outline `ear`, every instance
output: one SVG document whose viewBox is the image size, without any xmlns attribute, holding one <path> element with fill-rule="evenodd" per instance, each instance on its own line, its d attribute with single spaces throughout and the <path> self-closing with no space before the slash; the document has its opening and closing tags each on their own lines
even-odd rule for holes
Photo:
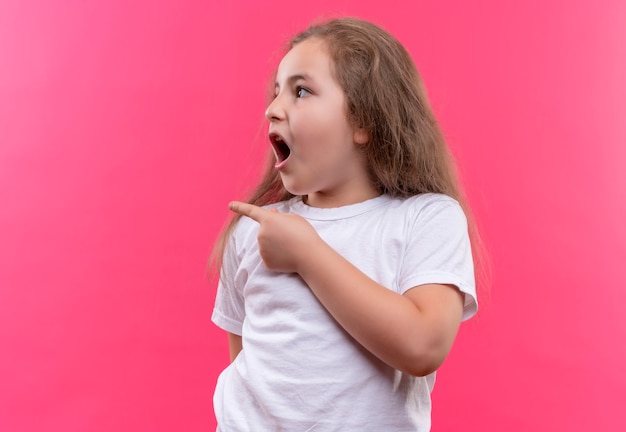
<svg viewBox="0 0 626 432">
<path fill-rule="evenodd" d="M 359 144 L 361 145 L 366 144 L 369 140 L 369 135 L 365 129 L 361 128 L 355 128 L 353 135 L 353 141 L 355 144 Z"/>
</svg>

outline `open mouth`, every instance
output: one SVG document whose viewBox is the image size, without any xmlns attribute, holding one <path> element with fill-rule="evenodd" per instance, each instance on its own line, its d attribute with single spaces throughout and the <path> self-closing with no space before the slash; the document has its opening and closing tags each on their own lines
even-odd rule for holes
<svg viewBox="0 0 626 432">
<path fill-rule="evenodd" d="M 287 144 L 280 135 L 273 133 L 269 135 L 269 139 L 274 149 L 277 158 L 277 162 L 280 163 L 286 160 L 290 156 L 291 150 Z"/>
</svg>

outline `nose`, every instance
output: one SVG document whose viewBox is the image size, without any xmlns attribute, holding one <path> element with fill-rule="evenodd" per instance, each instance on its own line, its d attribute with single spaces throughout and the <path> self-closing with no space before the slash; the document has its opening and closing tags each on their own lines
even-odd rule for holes
<svg viewBox="0 0 626 432">
<path fill-rule="evenodd" d="M 279 121 L 285 119 L 285 111 L 281 101 L 280 93 L 276 95 L 267 107 L 265 113 L 266 118 L 270 121 Z"/>
</svg>

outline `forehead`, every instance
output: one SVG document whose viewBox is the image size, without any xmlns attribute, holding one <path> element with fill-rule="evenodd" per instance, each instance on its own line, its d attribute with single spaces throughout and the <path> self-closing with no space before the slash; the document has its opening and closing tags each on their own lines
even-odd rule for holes
<svg viewBox="0 0 626 432">
<path fill-rule="evenodd" d="M 318 38 L 311 38 L 303 41 L 294 46 L 283 58 L 278 67 L 276 77 L 278 83 L 294 75 L 307 75 L 313 77 L 324 77 L 331 76 L 331 60 L 327 50 L 326 43 L 322 40 Z"/>
</svg>

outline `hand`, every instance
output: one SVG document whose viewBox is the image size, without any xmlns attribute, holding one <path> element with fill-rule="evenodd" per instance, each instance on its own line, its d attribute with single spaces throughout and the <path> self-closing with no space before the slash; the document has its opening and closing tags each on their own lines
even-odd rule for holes
<svg viewBox="0 0 626 432">
<path fill-rule="evenodd" d="M 254 220 L 260 224 L 257 239 L 261 256 L 267 268 L 274 271 L 289 273 L 297 273 L 299 263 L 308 253 L 313 243 L 321 240 L 314 228 L 301 216 L 293 214 L 281 213 L 274 209 L 269 210 L 250 204 L 239 202 L 231 202 L 229 206 L 230 210 Z"/>
</svg>

